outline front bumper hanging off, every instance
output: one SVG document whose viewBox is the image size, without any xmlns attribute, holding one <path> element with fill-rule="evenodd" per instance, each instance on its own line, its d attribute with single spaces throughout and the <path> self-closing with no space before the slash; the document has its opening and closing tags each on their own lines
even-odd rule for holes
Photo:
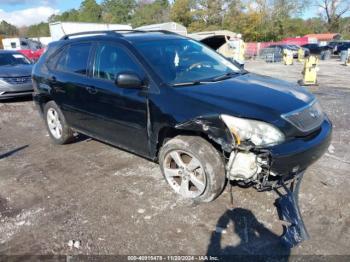
<svg viewBox="0 0 350 262">
<path fill-rule="evenodd" d="M 298 201 L 298 197 L 300 185 L 304 174 L 304 171 L 295 176 L 293 180 L 285 181 L 281 181 L 281 187 L 275 188 L 275 192 L 279 195 L 279 198 L 275 200 L 275 205 L 277 209 L 280 219 L 285 222 L 289 224 L 284 226 L 284 232 L 281 238 L 283 243 L 290 248 L 294 247 L 305 240 L 309 239 L 309 236 L 304 224 L 299 208 Z M 283 187 L 284 193 L 280 192 Z"/>
</svg>

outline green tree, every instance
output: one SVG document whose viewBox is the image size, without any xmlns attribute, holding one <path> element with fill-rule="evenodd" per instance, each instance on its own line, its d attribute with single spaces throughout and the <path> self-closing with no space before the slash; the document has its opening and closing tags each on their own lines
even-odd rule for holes
<svg viewBox="0 0 350 262">
<path fill-rule="evenodd" d="M 102 3 L 103 17 L 103 21 L 104 21 L 108 23 L 120 23 L 122 24 L 129 23 L 134 13 L 136 5 L 136 1 L 134 0 L 104 0 Z"/>
<path fill-rule="evenodd" d="M 295 17 L 301 14 L 305 8 L 309 5 L 309 0 L 272 0 L 271 7 L 270 15 L 272 24 L 271 30 L 275 32 L 274 40 L 278 40 L 289 35 L 288 27 L 292 26 L 290 25 L 291 18 Z"/>
<path fill-rule="evenodd" d="M 349 17 L 345 17 L 340 20 L 340 31 L 339 31 L 342 35 L 343 39 L 350 39 L 350 15 Z"/>
<path fill-rule="evenodd" d="M 48 23 L 45 23 L 44 22 L 34 25 L 32 25 L 27 28 L 26 36 L 29 37 L 37 37 L 50 36 L 49 28 Z"/>
<path fill-rule="evenodd" d="M 224 1 L 222 0 L 207 0 L 206 2 L 205 0 L 206 16 L 206 23 L 209 25 L 217 25 L 222 26 L 223 20 L 223 15 Z"/>
<path fill-rule="evenodd" d="M 190 26 L 190 25 L 193 21 L 193 17 L 194 15 L 192 11 L 195 5 L 195 1 L 193 0 L 175 0 L 172 6 L 170 13 L 170 18 L 175 22 L 181 23 L 182 24 L 186 27 Z"/>
<path fill-rule="evenodd" d="M 7 36 L 14 36 L 18 34 L 18 30 L 17 27 L 9 23 L 4 20 L 3 19 L 0 23 L 0 35 Z"/>
<path fill-rule="evenodd" d="M 80 15 L 79 11 L 75 9 L 71 9 L 71 10 L 66 11 L 59 15 L 53 15 L 49 18 L 49 22 L 55 22 L 59 21 L 64 22 L 76 22 L 80 20 Z"/>
<path fill-rule="evenodd" d="M 97 4 L 95 0 L 84 0 L 81 4 L 79 11 L 79 21 L 84 22 L 100 22 L 102 18 L 102 9 L 100 5 L 98 4 Z"/>
<path fill-rule="evenodd" d="M 152 2 L 140 1 L 137 5 L 135 11 L 131 20 L 132 26 L 136 27 L 144 25 L 157 23 L 161 23 L 169 21 L 170 13 L 170 8 L 169 4 L 167 0 L 156 0 Z"/>
<path fill-rule="evenodd" d="M 341 30 L 342 17 L 343 17 L 350 12 L 350 1 L 348 0 L 319 0 L 318 6 L 322 9 L 321 17 L 325 19 L 327 23 L 327 27 L 329 31 L 334 32 L 339 32 L 339 30 Z"/>
</svg>

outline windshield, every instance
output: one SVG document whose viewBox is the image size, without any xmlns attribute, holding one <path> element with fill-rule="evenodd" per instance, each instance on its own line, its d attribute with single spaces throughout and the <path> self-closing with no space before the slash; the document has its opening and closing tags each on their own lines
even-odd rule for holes
<svg viewBox="0 0 350 262">
<path fill-rule="evenodd" d="M 210 81 L 219 77 L 241 72 L 239 68 L 206 46 L 195 41 L 186 39 L 170 39 L 168 40 L 161 40 L 138 43 L 137 42 L 136 47 L 140 53 L 144 56 L 152 68 L 156 71 L 163 81 L 171 85 L 192 82 Z"/>
<path fill-rule="evenodd" d="M 0 66 L 15 65 L 22 65 L 31 64 L 30 60 L 23 55 L 19 53 L 0 53 Z"/>
</svg>

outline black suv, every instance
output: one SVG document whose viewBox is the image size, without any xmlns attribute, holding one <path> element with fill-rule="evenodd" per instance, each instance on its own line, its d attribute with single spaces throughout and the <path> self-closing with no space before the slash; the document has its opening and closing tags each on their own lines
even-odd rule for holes
<svg viewBox="0 0 350 262">
<path fill-rule="evenodd" d="M 184 197 L 202 201 L 211 201 L 221 193 L 227 179 L 245 186 L 255 186 L 258 190 L 270 189 L 279 185 L 280 181 L 287 181 L 300 174 L 323 154 L 330 143 L 332 126 L 315 97 L 300 86 L 268 77 L 247 72 L 206 46 L 194 40 L 165 31 L 152 32 L 132 31 L 106 31 L 71 35 L 51 44 L 33 69 L 34 99 L 42 114 L 52 140 L 59 145 L 73 141 L 75 133 L 81 133 L 130 151 L 154 161 L 158 161 L 165 178 L 173 190 Z"/>
</svg>

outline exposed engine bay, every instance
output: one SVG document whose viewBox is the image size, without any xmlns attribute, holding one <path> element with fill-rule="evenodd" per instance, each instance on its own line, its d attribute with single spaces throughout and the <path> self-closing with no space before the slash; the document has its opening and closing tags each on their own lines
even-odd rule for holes
<svg viewBox="0 0 350 262">
<path fill-rule="evenodd" d="M 233 130 L 228 130 L 224 127 L 222 122 L 215 117 L 198 119 L 176 126 L 179 128 L 190 128 L 193 130 L 205 131 L 212 140 L 221 145 L 223 155 L 226 160 L 226 175 L 228 180 L 235 181 L 238 185 L 255 187 L 259 191 L 274 190 L 278 195 L 275 204 L 280 220 L 284 221 L 287 225 L 284 226 L 284 232 L 280 240 L 289 247 L 295 246 L 309 238 L 298 205 L 298 197 L 300 185 L 304 172 L 299 170 L 291 170 L 289 174 L 276 174 L 270 170 L 272 158 L 269 150 L 260 148 L 250 141 L 242 141 L 235 139 Z M 256 142 L 260 140 L 255 137 Z"/>
<path fill-rule="evenodd" d="M 269 150 L 262 150 L 258 151 L 253 149 L 250 147 L 245 148 L 241 147 L 238 147 L 230 153 L 226 166 L 226 175 L 228 179 L 232 181 L 236 181 L 239 185 L 250 186 L 254 186 L 258 191 L 270 190 L 277 186 L 278 186 L 278 175 L 273 173 L 270 169 L 271 160 Z"/>
</svg>

